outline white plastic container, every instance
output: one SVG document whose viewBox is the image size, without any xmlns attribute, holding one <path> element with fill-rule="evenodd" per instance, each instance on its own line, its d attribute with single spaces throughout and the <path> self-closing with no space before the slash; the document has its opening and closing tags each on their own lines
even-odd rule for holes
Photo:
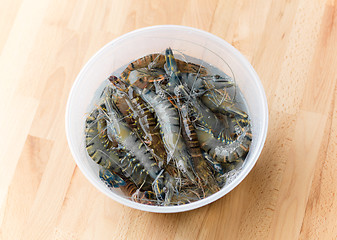
<svg viewBox="0 0 337 240">
<path fill-rule="evenodd" d="M 191 210 L 204 206 L 224 196 L 240 183 L 252 169 L 260 154 L 266 138 L 268 123 L 268 113 L 266 97 L 258 76 L 248 61 L 232 46 L 222 39 L 204 31 L 188 27 L 171 25 L 161 25 L 140 29 L 124 35 L 110 42 L 97 52 L 86 64 L 78 75 L 69 95 L 66 112 L 66 130 L 69 146 L 73 156 L 79 168 L 91 183 L 102 192 L 114 200 L 127 206 L 145 211 L 161 213 L 180 212 Z M 88 156 L 85 149 L 85 137 L 84 133 L 85 119 L 89 110 L 96 92 L 111 73 L 120 73 L 120 69 L 132 61 L 150 53 L 162 52 L 168 47 L 180 51 L 187 55 L 204 61 L 220 69 L 234 77 L 247 103 L 252 125 L 253 140 L 242 170 L 231 183 L 225 186 L 218 192 L 204 199 L 189 204 L 178 206 L 151 206 L 137 203 L 125 198 L 121 192 L 108 189 L 98 176 L 98 167 Z"/>
</svg>

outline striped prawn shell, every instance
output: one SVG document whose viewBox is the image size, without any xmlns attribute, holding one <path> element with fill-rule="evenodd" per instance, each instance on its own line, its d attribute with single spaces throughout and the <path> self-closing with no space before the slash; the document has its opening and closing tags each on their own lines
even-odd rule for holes
<svg viewBox="0 0 337 240">
<path fill-rule="evenodd" d="M 109 80 L 114 84 L 118 86 L 120 89 L 124 89 L 123 91 L 117 90 L 115 95 L 112 98 L 118 109 L 122 113 L 123 117 L 127 124 L 130 129 L 136 130 L 139 135 L 144 142 L 147 146 L 152 148 L 153 152 L 152 153 L 156 161 L 162 166 L 167 157 L 166 151 L 162 140 L 160 135 L 160 131 L 157 125 L 157 121 L 154 114 L 149 109 L 145 101 L 134 91 L 132 87 L 128 87 L 125 83 L 123 87 L 122 85 L 125 81 L 121 80 L 114 76 L 110 76 Z"/>
<path fill-rule="evenodd" d="M 142 57 L 130 63 L 126 68 L 121 74 L 121 79 L 125 81 L 129 81 L 129 77 L 131 72 L 138 69 L 143 68 L 163 68 L 166 62 L 165 56 L 166 55 L 154 53 L 156 54 L 150 54 Z M 176 63 L 177 67 L 181 72 L 192 73 L 197 73 L 203 76 L 207 76 L 207 72 L 206 68 L 197 64 L 176 59 Z"/>
<path fill-rule="evenodd" d="M 131 130 L 123 120 L 123 116 L 114 108 L 108 110 L 112 111 L 110 115 L 111 119 L 109 119 L 109 127 L 113 129 L 115 136 L 119 142 L 124 148 L 125 151 L 134 156 L 137 161 L 139 161 L 138 165 L 145 169 L 146 173 L 153 180 L 152 187 L 153 185 L 153 190 L 157 195 L 157 197 L 163 197 L 164 195 L 163 189 L 164 185 L 164 178 L 162 174 L 160 174 L 161 170 L 156 162 L 153 157 L 150 151 L 135 131 Z"/>
<path fill-rule="evenodd" d="M 96 109 L 86 118 L 86 149 L 88 154 L 93 160 L 95 162 L 101 166 L 106 169 L 112 170 L 121 175 L 121 174 L 129 178 L 138 186 L 144 186 L 144 189 L 152 190 L 153 177 L 150 176 L 148 171 L 144 167 L 139 160 L 135 158 L 132 154 L 122 149 L 118 148 L 108 147 L 112 145 L 111 144 L 109 139 L 106 135 L 98 131 L 97 126 L 99 121 L 103 121 L 100 119 L 105 119 L 100 116 L 98 108 Z"/>
<path fill-rule="evenodd" d="M 205 67 L 202 66 L 194 63 L 182 61 L 178 59 L 176 59 L 177 66 L 180 72 L 185 73 L 190 73 L 199 74 L 201 76 L 206 76 L 208 73 Z"/>
<path fill-rule="evenodd" d="M 212 172 L 202 154 L 196 130 L 191 121 L 188 115 L 188 109 L 186 104 L 181 106 L 182 129 L 182 135 L 185 142 L 193 164 L 192 165 L 195 172 L 197 176 L 201 181 L 201 185 L 206 187 L 212 191 L 213 193 L 219 191 L 219 188 L 216 181 L 212 175 Z"/>
<path fill-rule="evenodd" d="M 162 138 L 165 145 L 165 147 L 170 154 L 176 160 L 178 168 L 192 181 L 195 181 L 195 177 L 193 173 L 190 169 L 190 165 L 189 160 L 190 158 L 186 148 L 185 142 L 181 139 L 180 134 L 180 119 L 177 110 L 168 99 L 156 94 L 150 90 L 146 89 L 142 90 L 138 88 L 135 88 L 136 91 L 148 105 L 150 105 L 156 114 L 159 124 Z"/>
<path fill-rule="evenodd" d="M 166 150 L 160 134 L 160 130 L 157 125 L 158 123 L 154 113 L 151 112 L 146 103 L 142 98 L 133 91 L 129 94 L 133 96 L 131 101 L 134 107 L 130 111 L 135 119 L 139 129 L 142 129 L 142 134 L 144 142 L 153 150 L 153 154 L 158 163 L 160 162 L 162 166 L 167 158 Z"/>
<path fill-rule="evenodd" d="M 86 149 L 88 154 L 93 161 L 107 169 L 114 169 L 118 170 L 119 168 L 118 163 L 119 159 L 118 155 L 114 154 L 111 150 L 106 148 L 104 143 L 101 140 L 99 136 L 99 132 L 97 128 L 97 120 L 100 118 L 98 109 L 94 109 L 87 118 L 85 124 L 85 135 Z"/>
<path fill-rule="evenodd" d="M 232 118 L 231 117 L 232 131 L 234 135 L 234 138 L 236 138 L 241 135 L 250 123 L 250 120 L 247 118 L 243 118 L 239 116 L 236 116 Z M 248 134 L 250 138 L 252 138 L 251 133 L 252 132 L 246 132 L 246 134 Z"/>
<path fill-rule="evenodd" d="M 208 93 L 204 94 L 201 98 L 202 103 L 212 111 L 214 112 L 218 112 L 226 115 L 233 114 L 238 115 L 244 118 L 248 117 L 247 113 L 242 110 L 238 107 L 237 107 L 235 103 L 229 100 L 224 100 L 224 99 L 223 95 L 217 92 L 213 91 L 211 92 L 213 93 Z"/>
<path fill-rule="evenodd" d="M 145 147 L 145 145 L 138 137 L 134 132 L 131 132 L 131 134 L 123 140 L 122 139 L 122 143 L 126 150 L 133 154 L 134 155 L 136 160 L 139 161 L 136 166 L 142 167 L 146 174 L 147 175 L 151 178 L 153 190 L 157 195 L 163 197 L 164 193 L 163 191 L 164 185 L 164 178 L 162 174 L 160 174 L 161 171 L 158 165 L 152 156 L 152 155 L 149 150 Z"/>
<path fill-rule="evenodd" d="M 222 163 L 232 162 L 237 160 L 241 158 L 244 159 L 249 151 L 250 144 L 252 139 L 252 135 L 250 130 L 250 126 L 246 126 L 242 134 L 238 136 L 235 140 L 228 144 L 223 142 L 218 139 L 214 138 L 214 136 L 209 132 L 198 129 L 196 130 L 202 149 L 214 159 Z"/>
<path fill-rule="evenodd" d="M 145 204 L 153 205 L 156 201 L 155 195 L 156 194 L 151 191 L 140 191 L 140 188 L 136 186 L 134 182 L 130 181 L 129 179 L 124 176 L 121 176 L 115 172 L 114 171 L 103 168 L 101 168 L 99 172 L 99 176 L 102 181 L 110 188 L 120 188 L 122 192 L 133 200 L 140 203 Z"/>
<path fill-rule="evenodd" d="M 130 81 L 134 81 L 132 85 L 138 87 L 142 89 L 146 88 L 150 89 L 150 88 L 154 87 L 154 83 L 164 83 L 166 80 L 166 75 L 164 70 L 160 69 L 154 69 L 142 68 L 132 72 L 130 75 Z"/>
<path fill-rule="evenodd" d="M 137 186 L 133 182 L 128 179 L 124 177 L 125 178 L 122 177 L 125 182 L 125 185 L 121 186 L 120 188 L 125 195 L 129 197 L 136 202 L 144 204 L 154 205 L 157 199 L 155 193 L 152 191 L 141 191 L 141 189 Z"/>
<path fill-rule="evenodd" d="M 122 177 L 121 177 L 115 172 L 114 171 L 103 168 L 102 167 L 99 171 L 99 176 L 102 181 L 109 187 L 112 188 L 118 188 L 126 185 L 126 183 L 123 179 Z"/>
<path fill-rule="evenodd" d="M 125 81 L 129 81 L 128 79 L 131 72 L 138 69 L 148 67 L 149 67 L 150 64 L 150 68 L 163 68 L 163 67 L 165 63 L 165 56 L 161 54 L 151 54 L 144 56 L 130 63 L 126 68 L 121 74 L 121 79 Z"/>
<path fill-rule="evenodd" d="M 224 174 L 224 171 L 221 163 L 212 158 L 210 155 L 203 151 L 202 153 L 204 157 L 204 158 L 209 164 L 212 168 L 214 172 L 216 172 L 220 174 L 220 175 Z"/>
</svg>

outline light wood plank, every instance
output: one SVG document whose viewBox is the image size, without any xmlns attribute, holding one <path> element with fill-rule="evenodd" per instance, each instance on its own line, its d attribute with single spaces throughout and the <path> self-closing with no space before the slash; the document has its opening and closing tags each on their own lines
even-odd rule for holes
<svg viewBox="0 0 337 240">
<path fill-rule="evenodd" d="M 240 2 L 232 0 L 201 1 L 197 0 L 177 1 L 152 0 L 136 1 L 101 0 L 97 1 L 56 1 L 8 0 L 2 2 L 0 13 L 0 85 L 0 104 L 1 110 L 0 133 L 0 239 L 228 239 L 337 239 L 337 164 L 337 78 L 337 2 L 333 0 L 315 1 L 293 0 Z M 267 141 L 257 164 L 240 185 L 223 198 L 205 207 L 189 212 L 177 214 L 154 214 L 131 209 L 113 201 L 93 187 L 76 166 L 67 145 L 64 126 L 65 106 L 71 86 L 81 68 L 96 51 L 114 38 L 137 28 L 160 24 L 181 24 L 209 31 L 229 42 L 244 54 L 259 74 L 267 95 L 270 121 Z"/>
<path fill-rule="evenodd" d="M 317 238 L 326 239 L 337 239 L 337 227 L 335 223 L 337 214 L 337 199 L 336 201 L 337 191 L 336 187 L 337 181 L 336 177 L 337 165 L 336 161 L 337 157 L 337 92 L 337 88 L 335 88 L 334 95 L 334 99 L 332 108 L 333 114 L 328 122 L 323 135 L 326 137 L 325 144 L 320 148 L 319 159 L 320 160 L 317 164 L 313 181 L 301 229 L 300 239 L 319 239 Z"/>
<path fill-rule="evenodd" d="M 9 187 L 7 199 L 6 210 L 4 218 L 4 224 L 2 227 L 4 239 L 21 239 L 23 229 L 22 227 L 26 222 L 29 215 L 30 208 L 34 201 L 47 161 L 48 160 L 53 143 L 52 141 L 45 140 L 34 137 L 28 135 L 25 145 L 18 163 L 16 169 L 11 185 Z M 17 224 L 10 224 L 14 222 Z"/>
</svg>

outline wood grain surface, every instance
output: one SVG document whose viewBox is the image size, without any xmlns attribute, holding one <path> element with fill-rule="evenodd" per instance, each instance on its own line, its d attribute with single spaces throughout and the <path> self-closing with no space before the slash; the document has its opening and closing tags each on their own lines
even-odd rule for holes
<svg viewBox="0 0 337 240">
<path fill-rule="evenodd" d="M 247 1 L 225 0 L 203 1 L 199 0 L 175 1 L 107 1 L 1 0 L 0 17 L 0 110 L 0 239 L 79 239 L 337 239 L 337 87 L 337 1 L 323 0 L 255 0 Z M 193 211 L 177 214 L 154 214 L 131 209 L 113 201 L 94 188 L 78 169 L 70 153 L 66 139 L 64 122 L 67 97 L 77 74 L 90 57 L 106 43 L 119 36 L 135 29 L 158 24 L 174 24 L 190 26 L 208 31 L 229 42 L 245 55 L 259 74 L 267 95 L 270 121 L 266 144 L 256 165 L 243 182 L 226 196 L 207 206 Z"/>
</svg>

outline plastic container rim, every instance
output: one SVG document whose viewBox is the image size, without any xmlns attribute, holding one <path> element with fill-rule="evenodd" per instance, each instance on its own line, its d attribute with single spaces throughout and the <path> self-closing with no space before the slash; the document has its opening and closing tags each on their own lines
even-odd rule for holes
<svg viewBox="0 0 337 240">
<path fill-rule="evenodd" d="M 66 135 L 70 150 L 77 165 L 86 178 L 99 190 L 104 194 L 109 196 L 112 199 L 126 206 L 145 211 L 159 213 L 172 213 L 188 211 L 207 205 L 219 199 L 228 193 L 241 183 L 243 179 L 247 176 L 256 163 L 264 145 L 266 139 L 268 127 L 268 108 L 266 96 L 261 82 L 256 72 L 249 62 L 239 51 L 226 41 L 217 36 L 203 30 L 185 26 L 177 25 L 157 25 L 153 26 L 142 28 L 129 32 L 116 38 L 105 45 L 92 56 L 89 60 L 82 68 L 76 78 L 70 91 L 66 107 L 65 122 Z M 110 191 L 111 194 L 107 194 L 106 190 L 93 179 L 90 176 L 86 169 L 77 158 L 69 132 L 70 124 L 69 111 L 75 90 L 88 69 L 107 48 L 119 41 L 138 33 L 150 30 L 164 29 L 166 28 L 193 31 L 205 35 L 218 43 L 218 44 L 223 45 L 231 50 L 231 51 L 244 67 L 249 71 L 254 83 L 257 85 L 260 97 L 263 99 L 262 112 L 264 112 L 264 116 L 262 119 L 261 135 L 262 139 L 258 140 L 260 143 L 257 147 L 257 149 L 251 157 L 251 160 L 233 181 L 218 192 L 204 199 L 184 205 L 176 206 L 152 206 L 133 202 L 117 195 Z"/>
</svg>

